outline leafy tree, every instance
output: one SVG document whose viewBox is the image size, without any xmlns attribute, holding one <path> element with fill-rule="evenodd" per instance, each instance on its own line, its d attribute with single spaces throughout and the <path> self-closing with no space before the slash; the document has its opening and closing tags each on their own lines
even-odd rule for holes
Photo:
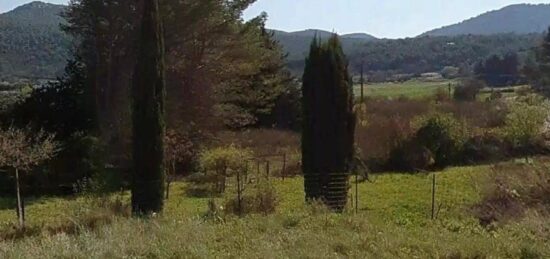
<svg viewBox="0 0 550 259">
<path fill-rule="evenodd" d="M 534 51 L 535 60 L 528 60 L 530 61 L 525 68 L 524 72 L 526 73 L 535 89 L 547 96 L 550 96 L 550 28 L 546 33 L 542 42 Z"/>
<path fill-rule="evenodd" d="M 91 133 L 96 129 L 95 112 L 93 104 L 93 97 L 86 86 L 87 75 L 84 64 L 76 56 L 76 60 L 69 61 L 65 70 L 65 75 L 57 80 L 43 87 L 37 88 L 33 90 L 30 96 L 15 106 L 7 120 L 15 122 L 21 127 L 30 123 L 34 128 L 42 128 L 47 131 L 55 133 L 57 140 L 66 140 L 76 133 Z"/>
<path fill-rule="evenodd" d="M 54 134 L 56 140 L 64 147 L 49 161 L 42 174 L 31 176 L 39 178 L 45 176 L 54 181 L 33 180 L 29 182 L 55 192 L 66 191 L 61 189 L 72 185 L 79 180 L 90 177 L 102 170 L 104 166 L 104 159 L 103 152 L 98 152 L 104 150 L 103 145 L 96 139 L 97 128 L 93 95 L 86 86 L 87 76 L 85 64 L 76 56 L 75 60 L 69 61 L 65 70 L 65 74 L 56 81 L 35 89 L 31 92 L 29 97 L 16 104 L 13 108 L 3 119 L 6 124 L 12 124 L 22 127 L 29 126 L 37 130 L 43 129 Z"/>
<path fill-rule="evenodd" d="M 242 32 L 248 35 L 249 39 L 249 61 L 251 70 L 249 72 L 233 78 L 234 83 L 219 88 L 220 102 L 218 109 L 222 113 L 218 114 L 226 121 L 226 125 L 235 128 L 248 127 L 246 126 L 277 127 L 293 125 L 299 116 L 295 109 L 285 109 L 289 113 L 284 116 L 275 112 L 285 108 L 280 105 L 288 105 L 280 99 L 288 97 L 287 101 L 298 100 L 293 96 L 299 93 L 291 90 L 297 89 L 295 80 L 286 69 L 285 58 L 282 48 L 274 38 L 274 34 L 265 29 L 266 13 L 246 23 Z M 287 103 L 291 108 L 294 103 Z"/>
<path fill-rule="evenodd" d="M 164 66 L 164 47 L 158 1 L 154 0 L 144 1 L 139 52 L 134 75 L 132 92 L 133 102 L 133 168 L 134 172 L 132 190 L 132 209 L 135 214 L 145 215 L 162 211 L 163 207 L 165 181 L 164 160 L 164 140 L 165 132 L 164 111 L 165 95 Z"/>
<path fill-rule="evenodd" d="M 451 114 L 445 114 L 435 113 L 437 114 L 421 117 L 415 123 L 419 128 L 414 137 L 415 144 L 430 151 L 434 158 L 434 166 L 441 168 L 445 167 L 457 162 L 465 141 L 468 139 L 468 131 L 464 123 L 456 119 Z M 424 168 L 413 168 L 416 169 L 426 169 Z"/>
<path fill-rule="evenodd" d="M 489 86 L 503 86 L 516 85 L 525 81 L 523 79 L 519 69 L 520 62 L 517 53 L 508 53 L 502 57 L 494 55 L 482 62 L 480 62 L 475 66 L 474 71 L 478 78 L 485 81 Z"/>
<path fill-rule="evenodd" d="M 11 127 L 6 130 L 0 131 L 0 165 L 14 170 L 16 186 L 17 202 L 17 212 L 19 220 L 19 228 L 25 228 L 24 205 L 20 182 L 20 171 L 29 171 L 34 167 L 53 157 L 57 151 L 58 144 L 54 141 L 54 136 L 41 131 L 35 131 L 29 128 L 24 130 Z"/>
<path fill-rule="evenodd" d="M 347 199 L 339 200 L 333 196 L 347 197 L 347 189 L 342 193 L 336 193 L 326 188 L 337 181 L 338 174 L 348 175 L 354 151 L 355 115 L 353 111 L 353 104 L 352 81 L 347 69 L 347 62 L 338 38 L 335 34 L 325 43 L 321 43 L 315 38 L 312 43 L 309 56 L 306 61 L 303 79 L 303 96 L 302 163 L 305 181 L 306 200 L 322 199 L 334 210 L 341 211 L 345 205 Z"/>
</svg>

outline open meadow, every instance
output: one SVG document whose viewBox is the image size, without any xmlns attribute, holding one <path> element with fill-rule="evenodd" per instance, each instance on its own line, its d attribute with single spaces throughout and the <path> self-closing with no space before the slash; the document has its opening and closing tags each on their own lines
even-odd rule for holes
<svg viewBox="0 0 550 259">
<path fill-rule="evenodd" d="M 124 212 L 95 207 L 93 198 L 77 197 L 71 198 L 47 197 L 30 200 L 27 211 L 31 235 L 23 239 L 13 237 L 0 241 L 0 252 L 3 258 L 104 258 L 158 258 L 163 257 L 186 258 L 223 257 L 256 258 L 437 258 L 548 258 L 550 254 L 550 223 L 548 218 L 538 216 L 535 211 L 528 212 L 517 221 L 488 228 L 480 225 L 479 221 L 471 212 L 474 205 L 479 202 L 492 170 L 489 165 L 450 168 L 436 173 L 436 219 L 431 220 L 432 174 L 383 173 L 372 176 L 370 182 L 359 183 L 359 205 L 357 214 L 353 207 L 354 184 L 351 185 L 350 207 L 341 215 L 331 213 L 319 206 L 304 204 L 303 181 L 301 177 L 283 179 L 272 177 L 272 184 L 276 187 L 277 201 L 276 212 L 270 215 L 253 214 L 242 217 L 224 215 L 222 210 L 214 216 L 207 216 L 210 198 L 191 197 L 185 192 L 187 183 L 180 182 L 175 185 L 163 213 L 151 219 L 128 218 Z M 4 239 L 15 217 L 12 200 L 2 198 L 0 214 Z M 111 194 L 110 199 L 128 203 L 128 192 Z M 224 197 L 216 199 L 218 204 L 223 204 Z M 522 164 L 511 160 L 507 165 Z M 235 178 L 228 184 L 234 186 Z M 231 190 L 226 195 L 236 195 Z"/>
<path fill-rule="evenodd" d="M 414 79 L 409 81 L 401 82 L 369 83 L 366 83 L 364 87 L 364 93 L 366 97 L 381 98 L 388 98 L 395 99 L 400 97 L 404 97 L 416 99 L 419 99 L 432 96 L 439 90 L 440 91 L 448 92 L 450 83 L 452 89 L 456 85 L 457 81 L 453 80 L 424 81 L 420 79 Z M 356 97 L 360 97 L 360 85 L 356 84 L 354 88 L 354 93 Z"/>
</svg>

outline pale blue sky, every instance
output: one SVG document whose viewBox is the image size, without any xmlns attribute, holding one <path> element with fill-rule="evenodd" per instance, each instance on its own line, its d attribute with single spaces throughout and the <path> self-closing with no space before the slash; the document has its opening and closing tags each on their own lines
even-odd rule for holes
<svg viewBox="0 0 550 259">
<path fill-rule="evenodd" d="M 378 37 L 396 38 L 407 37 L 413 37 L 432 29 L 462 21 L 488 11 L 498 9 L 511 4 L 526 3 L 550 3 L 550 0 L 541 1 L 531 0 L 258 0 L 245 14 L 245 18 L 249 18 L 266 11 L 269 15 L 268 28 L 291 31 L 313 28 L 343 33 L 365 32 Z M 5 12 L 32 0 L 0 0 L 0 12 Z M 66 3 L 68 0 L 47 0 L 47 2 L 58 3 Z"/>
</svg>

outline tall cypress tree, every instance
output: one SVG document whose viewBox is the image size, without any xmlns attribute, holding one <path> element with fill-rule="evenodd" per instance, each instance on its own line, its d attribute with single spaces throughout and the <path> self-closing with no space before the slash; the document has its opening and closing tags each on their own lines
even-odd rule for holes
<svg viewBox="0 0 550 259">
<path fill-rule="evenodd" d="M 144 0 L 140 44 L 134 76 L 132 93 L 133 99 L 133 161 L 134 170 L 132 192 L 132 207 L 134 214 L 143 215 L 161 211 L 163 207 L 164 178 L 165 178 L 163 165 L 164 151 L 163 137 L 165 132 L 164 113 L 165 86 L 164 71 L 164 50 L 161 23 L 159 17 L 159 8 L 157 0 Z"/>
<path fill-rule="evenodd" d="M 331 208 L 336 211 L 340 211 L 345 207 L 350 165 L 353 157 L 354 143 L 355 116 L 353 109 L 352 81 L 348 71 L 348 64 L 337 35 L 333 35 L 326 43 L 321 43 L 316 38 L 312 42 L 303 77 L 303 100 L 302 165 L 305 178 L 305 184 L 306 200 L 321 199 Z"/>
</svg>

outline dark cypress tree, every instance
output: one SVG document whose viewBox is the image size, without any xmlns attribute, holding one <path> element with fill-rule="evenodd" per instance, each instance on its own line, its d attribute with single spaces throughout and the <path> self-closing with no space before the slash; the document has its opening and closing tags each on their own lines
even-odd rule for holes
<svg viewBox="0 0 550 259">
<path fill-rule="evenodd" d="M 305 181 L 306 200 L 321 199 L 331 208 L 336 211 L 341 211 L 345 206 L 347 199 L 347 185 L 354 148 L 355 115 L 353 111 L 353 102 L 352 81 L 348 71 L 348 65 L 338 37 L 335 35 L 325 43 L 321 43 L 315 38 L 312 43 L 309 56 L 306 60 L 306 64 L 303 79 L 303 121 L 302 144 L 302 163 Z"/>
<path fill-rule="evenodd" d="M 132 192 L 132 207 L 134 214 L 143 215 L 161 211 L 163 207 L 164 179 L 165 178 L 163 165 L 164 151 L 163 137 L 165 132 L 164 113 L 165 86 L 164 77 L 164 49 L 162 35 L 162 28 L 159 17 L 158 0 L 144 0 L 140 44 L 134 76 L 132 93 L 133 97 L 133 162 L 134 170 Z"/>
</svg>

